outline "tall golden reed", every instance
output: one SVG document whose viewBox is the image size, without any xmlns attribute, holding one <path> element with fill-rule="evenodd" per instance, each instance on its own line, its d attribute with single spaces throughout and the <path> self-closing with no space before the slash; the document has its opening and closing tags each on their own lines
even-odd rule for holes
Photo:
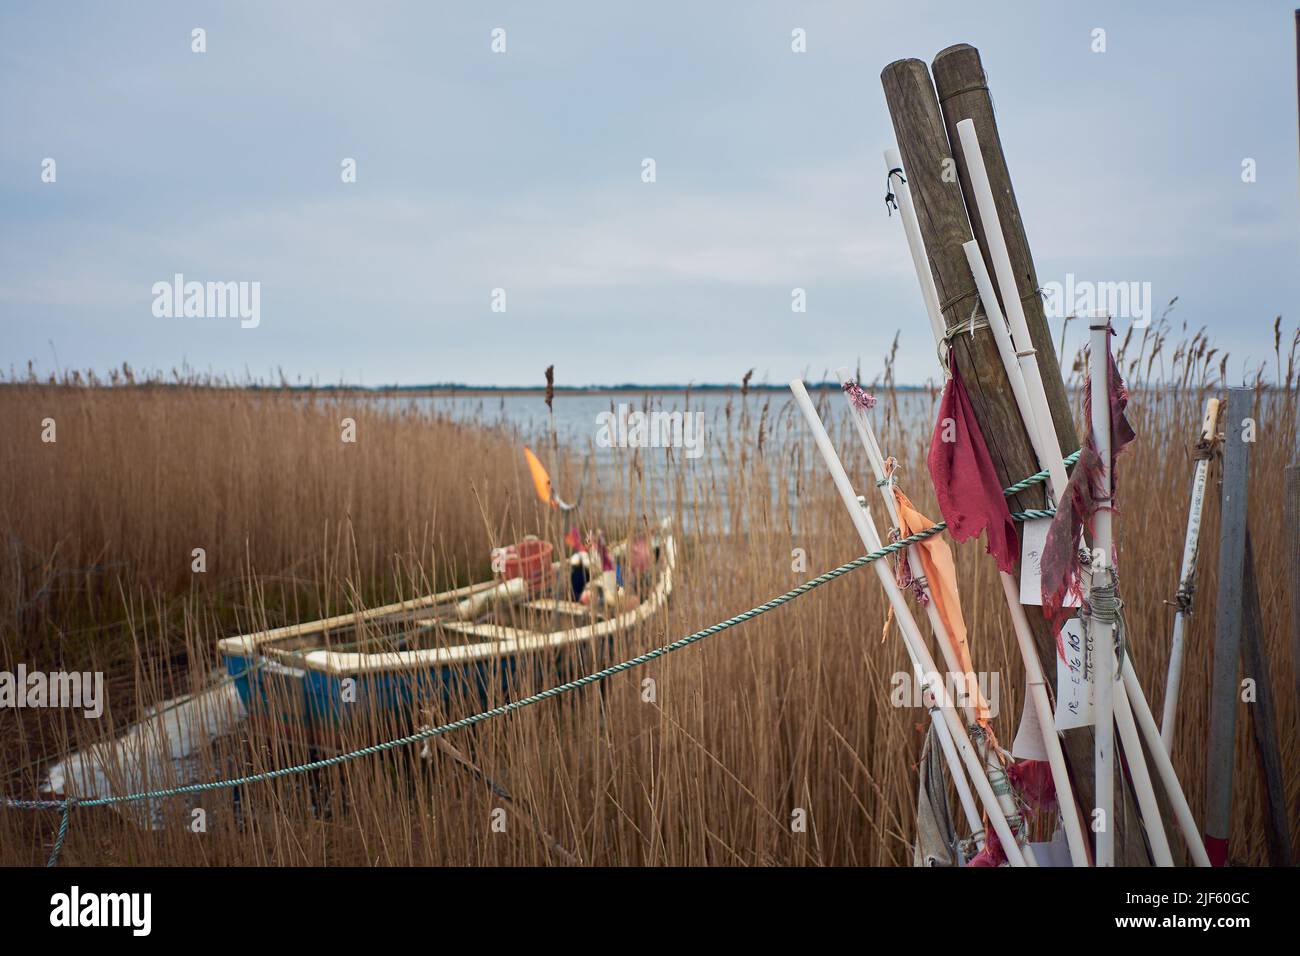
<svg viewBox="0 0 1300 956">
<path fill-rule="evenodd" d="M 65 864 L 300 865 L 352 864 L 907 865 L 924 713 L 890 705 L 891 677 L 908 669 L 897 633 L 882 634 L 886 609 L 873 575 L 857 572 L 833 582 L 785 607 L 593 688 L 449 736 L 450 747 L 409 748 L 300 776 L 164 803 L 165 827 L 149 829 L 128 811 L 77 809 L 63 855 Z M 147 706 L 208 679 L 216 640 L 255 622 L 274 623 L 431 589 L 482 571 L 490 545 L 542 527 L 556 541 L 563 528 L 536 509 L 509 437 L 382 404 L 254 392 L 0 388 L 0 452 L 5 666 L 101 666 L 115 675 L 107 718 L 1 716 L 6 794 L 34 794 L 46 758 L 111 734 Z M 709 424 L 709 456 L 690 463 L 675 452 L 624 452 L 592 493 L 592 513 L 612 531 L 668 513 L 684 542 L 670 610 L 617 640 L 614 652 L 547 664 L 510 691 L 514 696 L 656 646 L 742 611 L 860 553 L 851 528 L 785 394 L 754 392 L 733 397 Z M 1140 439 L 1120 463 L 1119 569 L 1134 658 L 1154 709 L 1159 712 L 1191 469 L 1190 446 L 1215 377 L 1197 339 L 1171 371 L 1178 390 L 1135 387 L 1131 411 Z M 1285 393 L 1259 391 L 1259 439 L 1252 452 L 1252 528 L 1290 802 L 1300 797 L 1300 767 L 1281 566 L 1295 553 L 1276 517 L 1282 470 L 1291 453 L 1296 394 L 1289 382 Z M 1219 503 L 1213 486 L 1207 511 L 1175 760 L 1198 818 L 1202 816 Z M 976 669 L 999 674 L 1000 736 L 1014 736 L 1023 679 L 994 567 L 977 542 L 955 546 Z M 910 400 L 933 410 L 934 393 L 882 393 L 882 438 L 913 501 L 937 518 L 923 457 L 929 436 L 898 408 Z M 253 723 L 203 753 L 204 780 L 267 769 L 306 758 L 306 744 Z M 1246 707 L 1240 711 L 1234 854 L 1242 863 L 1263 864 L 1260 788 Z M 56 814 L 0 811 L 0 864 L 40 864 L 52 844 Z M 820 395 L 859 488 L 870 474 L 844 419 L 839 394 Z M 352 743 L 396 737 L 409 726 L 374 713 Z M 456 698 L 416 719 L 439 720 L 477 711 L 478 701 Z M 57 450 L 32 441 L 47 414 L 60 422 Z M 189 567 L 192 547 L 207 546 L 210 574 L 199 584 Z M 349 414 L 358 422 L 358 444 L 339 443 L 339 420 Z M 193 810 L 205 810 L 206 832 L 193 832 Z"/>
</svg>

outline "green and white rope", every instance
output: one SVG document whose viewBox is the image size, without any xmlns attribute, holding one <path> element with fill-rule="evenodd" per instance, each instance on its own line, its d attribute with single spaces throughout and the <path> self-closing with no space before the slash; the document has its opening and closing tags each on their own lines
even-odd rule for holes
<svg viewBox="0 0 1300 956">
<path fill-rule="evenodd" d="M 947 523 L 941 521 L 906 538 L 891 543 L 813 578 L 783 594 L 748 610 L 667 644 L 592 673 L 464 718 L 344 753 L 292 766 L 236 777 L 157 790 L 80 800 L 69 798 L 61 800 L 4 800 L 10 809 L 58 809 L 62 811 L 60 829 L 47 866 L 55 866 L 68 829 L 72 807 L 98 807 L 234 788 L 326 768 L 413 744 L 514 712 L 579 689 L 640 666 L 778 608 L 828 582 L 945 530 Z M 1043 470 L 1005 489 L 1004 494 L 1008 497 L 1046 480 L 1049 472 Z M 1052 516 L 1052 510 L 1033 510 L 1011 514 L 1016 521 Z M 1078 459 L 1077 451 L 1064 461 L 1068 466 Z"/>
</svg>

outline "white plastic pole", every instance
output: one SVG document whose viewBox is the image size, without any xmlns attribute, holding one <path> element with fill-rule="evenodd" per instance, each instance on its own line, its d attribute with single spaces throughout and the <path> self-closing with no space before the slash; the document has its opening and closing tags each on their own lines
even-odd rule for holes
<svg viewBox="0 0 1300 956">
<path fill-rule="evenodd" d="M 895 194 L 914 267 L 936 343 L 944 341 L 945 328 L 940 312 L 937 291 L 928 260 L 917 216 L 908 185 L 902 181 L 905 177 L 892 171 L 901 170 L 903 165 L 898 150 L 891 148 L 884 152 L 890 183 L 890 190 Z"/>
<path fill-rule="evenodd" d="M 986 705 L 981 696 L 974 675 L 966 674 L 958 662 L 948 634 L 933 600 L 926 602 L 925 608 L 930 624 L 936 635 L 950 674 L 959 674 L 966 687 L 964 705 L 967 723 L 976 724 L 976 714 L 984 712 Z M 871 425 L 864 412 L 849 400 L 848 405 L 857 431 L 868 456 L 877 487 L 880 491 L 893 525 L 899 526 L 897 507 L 892 491 L 892 477 L 886 482 L 883 456 Z M 981 818 L 976 810 L 966 777 L 945 725 L 940 721 L 935 724 L 936 734 L 947 752 L 951 749 L 953 759 L 949 760 L 949 770 L 968 819 L 972 835 L 981 850 L 985 842 Z M 909 547 L 902 553 L 913 575 L 928 597 L 929 591 L 923 569 Z M 997 754 L 988 753 L 986 748 L 976 747 L 991 772 L 1002 773 L 1000 765 L 993 767 L 989 762 L 998 760 Z M 841 368 L 837 372 L 842 386 L 853 379 L 847 368 Z"/>
<path fill-rule="evenodd" d="M 975 200 L 983 226 L 988 249 L 1018 358 L 1029 360 L 1020 363 L 1034 415 L 1028 422 L 1035 422 L 1041 436 L 1055 436 L 1055 429 L 1027 323 L 984 161 L 980 150 L 973 119 L 959 121 L 957 128 Z M 1063 467 L 1060 474 L 1052 476 L 1058 497 L 1064 490 L 1064 483 L 1057 483 L 1064 475 Z"/>
<path fill-rule="evenodd" d="M 1146 762 L 1142 757 L 1142 747 L 1135 725 L 1125 684 L 1119 683 L 1113 696 L 1115 722 L 1125 754 L 1129 755 L 1128 766 L 1142 819 L 1155 865 L 1159 867 L 1172 867 L 1174 863 Z M 1115 673 L 1115 664 L 1112 660 L 1111 670 Z M 1109 651 L 1108 647 L 1102 649 L 1102 653 Z"/>
<path fill-rule="evenodd" d="M 1012 340 L 977 242 L 972 240 L 962 245 L 1013 392 L 1016 403 L 1026 427 L 1040 467 L 1049 470 L 1051 489 L 1050 498 L 1055 503 L 1064 491 L 1068 479 L 1054 430 L 1043 431 L 1026 383 L 1026 363 L 1038 369 L 1033 354 L 1018 354 Z"/>
<path fill-rule="evenodd" d="M 1115 674 L 1114 633 L 1112 624 L 1094 619 L 1090 623 L 1096 669 L 1094 759 L 1096 811 L 1099 817 L 1096 833 L 1096 866 L 1111 868 L 1114 864 L 1114 696 Z M 1109 321 L 1104 320 L 1090 324 L 1089 376 L 1092 384 L 1090 411 L 1093 437 L 1101 462 L 1097 483 L 1109 493 L 1111 486 L 1111 444 L 1107 357 L 1109 353 Z M 1110 501 L 1094 513 L 1092 588 L 1111 583 L 1112 527 Z"/>
<path fill-rule="evenodd" d="M 1202 457 L 1196 462 L 1179 578 L 1178 595 L 1190 595 L 1194 579 L 1209 464 L 1209 457 Z M 1185 646 L 1184 635 L 1187 615 L 1181 603 L 1175 613 L 1161 724 L 1161 737 L 1165 751 L 1172 755 Z M 1201 438 L 1203 442 L 1213 442 L 1217 429 L 1219 399 L 1212 398 L 1207 400 Z"/>
<path fill-rule="evenodd" d="M 1137 723 L 1148 746 L 1194 863 L 1197 867 L 1211 867 L 1211 862 L 1205 848 L 1202 835 L 1193 815 L 1168 753 L 1163 747 L 1153 716 L 1144 696 L 1130 659 L 1127 655 L 1122 664 L 1122 675 Z"/>
<path fill-rule="evenodd" d="M 1041 729 L 1045 748 L 1062 810 L 1062 817 L 1074 866 L 1088 866 L 1087 843 L 1077 811 L 1061 744 L 1057 734 L 1046 681 L 1033 641 L 1029 621 L 1020 602 L 1018 587 L 1011 575 L 1000 573 L 1017 638 L 1025 663 L 1029 696 Z M 1017 357 L 1000 308 L 977 243 L 973 240 L 962 245 L 970 267 L 1019 410 L 1040 465 L 1050 472 L 1054 500 L 1065 488 L 1066 478 L 1063 461 L 1053 433 L 1046 438 L 1039 427 L 1025 383 L 1023 362 L 1034 362 L 1032 355 Z"/>
<path fill-rule="evenodd" d="M 951 703 L 945 699 L 942 687 L 935 687 L 937 671 L 907 603 L 885 563 L 878 560 L 872 564 L 895 614 L 920 682 L 939 704 L 938 711 L 942 716 L 1011 865 L 1022 866 L 1028 862 L 1006 812 L 999 803 L 980 762 Z M 869 552 L 879 550 L 881 542 L 867 508 L 859 500 L 802 382 L 796 379 L 789 384 L 794 398 L 809 426 L 821 455 L 863 544 Z"/>
<path fill-rule="evenodd" d="M 880 492 L 891 522 L 896 528 L 900 523 L 892 487 L 892 477 L 886 482 L 883 455 L 871 424 L 864 412 L 853 404 L 846 394 L 850 415 L 868 457 L 877 488 Z M 980 697 L 974 675 L 966 674 L 951 645 L 951 640 L 933 599 L 924 603 L 927 618 L 936 636 L 949 673 L 959 676 L 967 688 L 964 705 L 968 723 L 975 723 L 977 714 L 983 711 L 985 703 Z M 916 555 L 908 547 L 901 555 L 907 561 L 913 578 L 921 583 L 922 590 L 929 596 L 929 586 L 925 578 L 924 569 Z M 836 369 L 842 386 L 853 379 L 848 368 Z"/>
<path fill-rule="evenodd" d="M 1138 733 L 1139 728 L 1147 740 L 1156 767 L 1197 865 L 1209 862 L 1182 789 L 1163 743 L 1155 739 L 1155 726 L 1145 695 L 1127 657 L 1117 672 L 1112 635 L 1093 622 L 1094 657 L 1097 663 L 1097 702 L 1103 698 L 1102 680 L 1105 669 L 1112 675 L 1106 691 L 1113 718 L 1107 729 L 1118 730 L 1154 861 L 1159 866 L 1173 866 L 1173 860 Z M 1110 468 L 1110 401 L 1108 376 L 1109 354 L 1109 319 L 1105 315 L 1090 324 L 1089 373 L 1092 399 L 1091 412 L 1094 436 L 1104 471 L 1098 481 L 1108 490 L 1114 486 Z M 1108 503 L 1094 514 L 1094 565 L 1091 587 L 1113 581 L 1112 556 L 1113 536 L 1112 512 Z M 1097 732 L 1101 730 L 1102 712 L 1097 709 Z M 1110 822 L 1113 809 L 1113 791 L 1107 794 L 1112 801 L 1111 812 L 1104 818 Z M 1113 735 L 1110 743 L 1113 758 Z"/>
</svg>

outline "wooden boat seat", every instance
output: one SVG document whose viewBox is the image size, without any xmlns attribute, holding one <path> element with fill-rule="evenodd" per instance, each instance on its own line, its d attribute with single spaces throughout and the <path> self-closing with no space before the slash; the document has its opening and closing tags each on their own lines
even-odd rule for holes
<svg viewBox="0 0 1300 956">
<path fill-rule="evenodd" d="M 494 624 L 475 624 L 467 622 L 449 621 L 441 621 L 437 626 L 449 631 L 499 641 L 534 637 L 538 636 L 533 632 Z"/>
<path fill-rule="evenodd" d="M 530 609 L 567 614 L 576 617 L 586 617 L 591 615 L 591 608 L 578 602 L 545 598 L 528 602 L 525 606 Z"/>
</svg>

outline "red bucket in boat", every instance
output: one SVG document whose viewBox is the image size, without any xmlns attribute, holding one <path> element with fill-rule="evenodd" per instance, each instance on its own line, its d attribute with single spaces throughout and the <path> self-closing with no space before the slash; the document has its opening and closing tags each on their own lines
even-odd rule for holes
<svg viewBox="0 0 1300 956">
<path fill-rule="evenodd" d="M 550 574 L 553 546 L 548 542 L 536 539 L 526 539 L 521 542 L 507 547 L 504 568 L 505 579 L 524 578 L 529 592 L 534 593 L 544 590 Z"/>
</svg>

